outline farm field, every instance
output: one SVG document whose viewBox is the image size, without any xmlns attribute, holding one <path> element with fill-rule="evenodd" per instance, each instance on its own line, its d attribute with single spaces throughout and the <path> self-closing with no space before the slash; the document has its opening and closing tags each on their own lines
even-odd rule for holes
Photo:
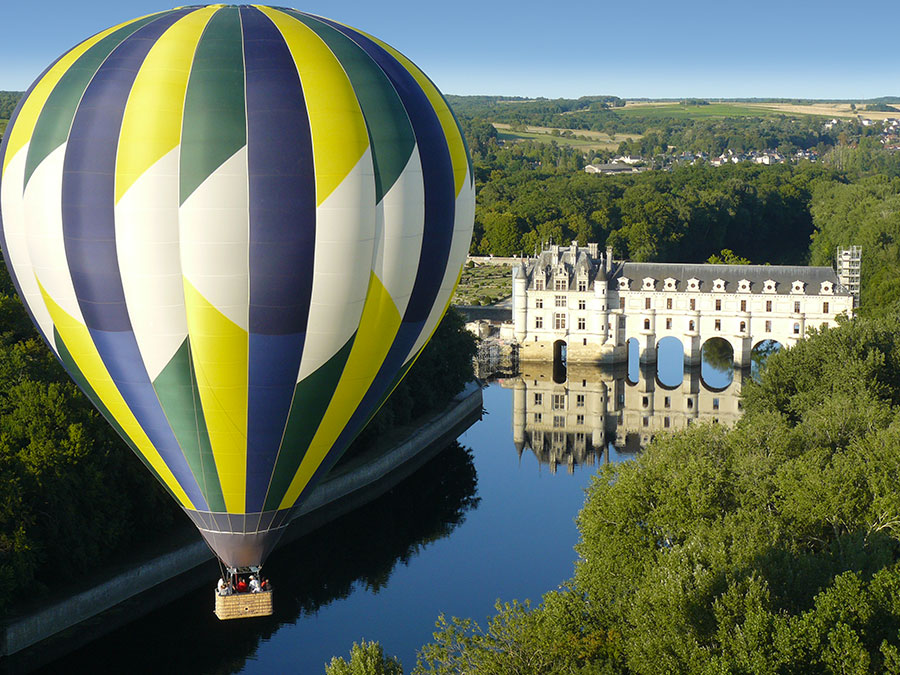
<svg viewBox="0 0 900 675">
<path fill-rule="evenodd" d="M 612 137 L 606 133 L 587 130 L 575 130 L 559 129 L 537 126 L 526 126 L 524 131 L 519 130 L 511 131 L 511 125 L 503 123 L 492 123 L 498 132 L 498 139 L 506 141 L 534 140 L 540 142 L 556 141 L 559 145 L 563 145 L 587 151 L 594 150 L 610 150 L 615 151 L 623 140 L 640 138 L 642 134 L 618 134 Z M 579 138 L 575 138 L 558 135 L 552 135 L 554 131 L 561 133 L 568 132 Z"/>
<path fill-rule="evenodd" d="M 791 114 L 791 112 L 776 109 L 774 104 L 714 103 L 703 105 L 686 106 L 670 102 L 643 102 L 633 103 L 629 102 L 625 107 L 616 109 L 617 114 L 627 117 L 632 116 L 666 118 L 678 118 L 697 119 L 721 117 L 760 117 Z M 808 106 L 795 106 L 798 110 L 792 113 L 796 115 L 819 114 L 805 111 Z"/>
</svg>

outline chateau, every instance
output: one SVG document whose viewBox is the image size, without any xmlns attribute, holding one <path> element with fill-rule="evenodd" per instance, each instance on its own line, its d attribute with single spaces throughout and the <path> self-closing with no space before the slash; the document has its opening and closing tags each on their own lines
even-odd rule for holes
<svg viewBox="0 0 900 675">
<path fill-rule="evenodd" d="M 752 347 L 765 340 L 774 340 L 789 348 L 803 338 L 810 327 L 835 326 L 838 315 L 851 316 L 858 301 L 860 251 L 858 247 L 838 252 L 839 273 L 829 267 L 702 264 L 641 263 L 613 260 L 611 248 L 600 254 L 597 243 L 580 248 L 574 241 L 570 247 L 551 246 L 533 259 L 523 260 L 513 268 L 512 335 L 506 332 L 519 346 L 519 358 L 524 361 L 559 359 L 564 351 L 567 362 L 619 362 L 627 359 L 627 341 L 634 337 L 639 345 L 641 363 L 655 362 L 658 341 L 671 336 L 681 341 L 686 365 L 699 364 L 703 342 L 719 337 L 732 344 L 735 366 L 749 365 Z"/>
</svg>

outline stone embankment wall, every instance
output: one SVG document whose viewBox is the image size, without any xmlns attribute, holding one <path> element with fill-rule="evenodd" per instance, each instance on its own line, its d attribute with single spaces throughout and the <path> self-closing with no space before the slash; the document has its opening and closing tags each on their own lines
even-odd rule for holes
<svg viewBox="0 0 900 675">
<path fill-rule="evenodd" d="M 213 554 L 198 535 L 196 539 L 172 551 L 152 557 L 97 584 L 24 615 L 11 617 L 5 623 L 0 641 L 0 656 L 13 655 L 91 619 L 89 637 L 73 638 L 74 642 L 83 643 L 128 622 L 117 617 L 106 624 L 98 615 L 141 594 L 161 589 L 156 601 L 147 600 L 143 614 L 196 587 L 192 579 L 179 584 L 172 581 L 213 559 Z M 302 507 L 281 543 L 287 543 L 376 498 L 408 476 L 435 455 L 480 417 L 482 408 L 481 387 L 473 381 L 445 409 L 429 419 L 391 449 L 376 458 L 326 479 L 318 485 Z M 138 611 L 132 611 L 128 621 L 138 617 Z M 202 583 L 214 582 L 204 577 Z"/>
</svg>

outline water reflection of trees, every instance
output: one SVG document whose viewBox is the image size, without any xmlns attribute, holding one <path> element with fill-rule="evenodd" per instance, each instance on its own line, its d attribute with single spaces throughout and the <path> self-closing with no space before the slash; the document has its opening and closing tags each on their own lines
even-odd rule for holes
<svg viewBox="0 0 900 675">
<path fill-rule="evenodd" d="M 733 362 L 734 354 L 732 346 L 727 340 L 720 338 L 711 338 L 702 346 L 702 359 L 706 361 L 710 367 L 720 371 L 726 371 L 733 368 Z"/>
<path fill-rule="evenodd" d="M 297 540 L 274 553 L 265 570 L 275 587 L 275 615 L 258 619 L 220 622 L 212 614 L 214 567 L 209 566 L 208 584 L 172 603 L 49 666 L 47 672 L 95 670 L 99 658 L 108 672 L 150 673 L 170 672 L 201 673 L 232 673 L 240 671 L 262 641 L 271 637 L 282 625 L 291 623 L 351 594 L 358 585 L 376 592 L 386 585 L 398 563 L 406 563 L 425 546 L 448 535 L 464 521 L 467 512 L 478 506 L 477 479 L 471 450 L 454 443 L 411 476 L 377 500 Z"/>
</svg>

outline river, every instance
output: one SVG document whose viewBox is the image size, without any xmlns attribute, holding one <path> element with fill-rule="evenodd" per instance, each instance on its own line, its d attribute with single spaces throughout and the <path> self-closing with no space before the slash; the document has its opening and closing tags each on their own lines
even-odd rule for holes
<svg viewBox="0 0 900 675">
<path fill-rule="evenodd" d="M 686 371 L 661 348 L 659 370 L 633 367 L 610 373 L 596 368 L 570 368 L 565 381 L 557 384 L 551 364 L 524 364 L 519 375 L 490 383 L 484 391 L 484 417 L 423 468 L 380 499 L 273 553 L 265 569 L 275 588 L 275 616 L 220 623 L 212 613 L 214 581 L 168 605 L 47 666 L 46 672 L 79 671 L 102 667 L 107 672 L 152 673 L 271 673 L 276 672 L 321 673 L 332 655 L 347 655 L 354 640 L 377 640 L 411 672 L 419 648 L 431 638 L 438 615 L 470 617 L 484 624 L 497 600 L 530 599 L 533 603 L 572 575 L 578 533 L 574 521 L 598 463 L 621 461 L 633 456 L 654 434 L 712 418 L 729 425 L 740 415 L 739 390 L 746 374 L 705 358 L 703 370 Z"/>
</svg>

